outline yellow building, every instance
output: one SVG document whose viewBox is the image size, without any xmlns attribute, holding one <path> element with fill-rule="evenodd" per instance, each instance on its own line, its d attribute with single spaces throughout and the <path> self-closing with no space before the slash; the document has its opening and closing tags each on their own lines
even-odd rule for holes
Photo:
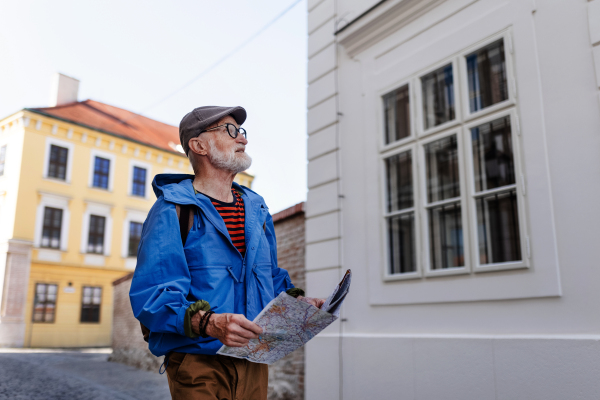
<svg viewBox="0 0 600 400">
<path fill-rule="evenodd" d="M 151 186 L 152 178 L 159 173 L 192 173 L 187 158 L 181 152 L 177 128 L 106 104 L 90 100 L 76 102 L 78 81 L 60 74 L 56 88 L 56 106 L 46 108 L 27 108 L 0 120 L 0 346 L 57 347 L 108 346 L 111 342 L 112 320 L 112 282 L 135 269 L 137 247 L 142 224 L 155 199 Z M 249 174 L 240 174 L 236 181 L 250 187 L 253 177 Z"/>
</svg>

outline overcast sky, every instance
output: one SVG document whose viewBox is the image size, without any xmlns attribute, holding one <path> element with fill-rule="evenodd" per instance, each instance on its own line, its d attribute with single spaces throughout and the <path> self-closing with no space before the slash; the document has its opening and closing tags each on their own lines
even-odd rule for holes
<svg viewBox="0 0 600 400">
<path fill-rule="evenodd" d="M 52 74 L 59 72 L 80 79 L 79 100 L 92 99 L 144 114 L 151 118 L 177 126 L 184 114 L 201 105 L 242 105 L 249 113 L 244 127 L 248 130 L 248 152 L 254 159 L 251 170 L 256 176 L 253 189 L 264 196 L 272 214 L 306 199 L 306 0 L 302 1 L 243 49 L 190 86 L 154 108 L 149 107 L 167 96 L 234 49 L 292 4 L 296 0 L 206 0 L 146 1 L 118 0 L 54 1 L 0 0 L 0 119 L 26 107 L 48 106 Z"/>
</svg>

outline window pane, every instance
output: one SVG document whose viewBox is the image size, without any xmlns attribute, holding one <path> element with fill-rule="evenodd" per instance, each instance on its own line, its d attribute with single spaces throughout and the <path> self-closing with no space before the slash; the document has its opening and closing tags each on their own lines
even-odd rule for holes
<svg viewBox="0 0 600 400">
<path fill-rule="evenodd" d="M 68 150 L 69 149 L 54 145 L 50 145 L 50 159 L 48 167 L 48 176 L 59 179 L 64 180 L 66 179 L 66 173 L 68 153 Z"/>
<path fill-rule="evenodd" d="M 54 248 L 60 248 L 60 241 L 62 220 L 62 216 L 63 210 L 49 207 L 45 207 L 44 212 L 44 217 L 43 221 L 42 234 L 41 247 Z"/>
<path fill-rule="evenodd" d="M 4 175 L 5 166 L 6 158 L 6 153 L 7 145 L 0 147 L 0 176 Z"/>
<path fill-rule="evenodd" d="M 510 117 L 507 116 L 479 126 L 471 129 L 473 158 L 474 176 L 476 192 L 508 185 L 515 183 L 515 177 L 511 130 Z"/>
<path fill-rule="evenodd" d="M 81 312 L 81 322 L 99 322 L 100 313 L 100 309 L 102 289 L 101 287 L 83 287 L 83 294 Z"/>
<path fill-rule="evenodd" d="M 502 262 L 517 261 L 521 260 L 521 253 L 517 203 L 516 196 L 516 191 L 515 189 L 482 197 L 476 199 L 477 209 L 477 220 L 480 264 L 497 263 Z"/>
<path fill-rule="evenodd" d="M 428 209 L 430 246 L 430 267 L 432 270 L 445 269 L 464 266 L 463 232 L 462 228 L 461 211 L 461 207 L 459 203 L 447 204 Z"/>
<path fill-rule="evenodd" d="M 55 305 L 56 301 L 57 285 L 47 284 L 36 284 L 36 293 L 34 301 L 34 306 L 32 318 L 33 322 L 54 322 L 55 314 Z"/>
<path fill-rule="evenodd" d="M 424 125 L 426 129 L 440 125 L 448 121 L 454 120 L 455 112 L 452 63 L 440 68 L 426 75 L 421 78 L 423 102 Z"/>
<path fill-rule="evenodd" d="M 130 222 L 130 231 L 129 241 L 128 256 L 137 256 L 137 252 L 141 238 L 142 227 L 141 223 L 134 222 Z"/>
<path fill-rule="evenodd" d="M 508 93 L 506 71 L 504 47 L 503 39 L 502 39 L 472 53 L 466 56 L 468 75 L 469 101 L 470 111 L 473 112 L 490 106 L 508 99 Z"/>
<path fill-rule="evenodd" d="M 132 194 L 139 196 L 145 196 L 146 176 L 146 169 L 137 167 L 134 167 L 133 172 Z"/>
<path fill-rule="evenodd" d="M 385 143 L 388 144 L 406 137 L 410 136 L 410 117 L 409 94 L 409 89 L 408 85 L 405 85 L 384 96 L 385 120 L 385 131 L 386 139 Z"/>
<path fill-rule="evenodd" d="M 93 185 L 94 187 L 108 189 L 108 185 L 110 166 L 110 160 L 103 158 L 99 157 L 95 157 L 94 172 Z"/>
<path fill-rule="evenodd" d="M 388 218 L 389 255 L 390 259 L 390 274 L 416 272 L 415 232 L 414 213 L 413 212 Z"/>
<path fill-rule="evenodd" d="M 88 243 L 88 247 L 87 252 L 90 253 L 102 254 L 104 251 L 104 239 L 105 217 L 91 215 L 90 218 L 89 230 Z"/>
<path fill-rule="evenodd" d="M 408 151 L 390 157 L 385 160 L 386 167 L 387 189 L 388 198 L 387 203 L 388 212 L 391 212 L 407 208 L 413 207 L 412 167 L 412 153 Z"/>
<path fill-rule="evenodd" d="M 452 135 L 425 145 L 427 195 L 429 203 L 460 196 L 460 187 L 458 167 L 458 148 L 456 135 Z"/>
</svg>

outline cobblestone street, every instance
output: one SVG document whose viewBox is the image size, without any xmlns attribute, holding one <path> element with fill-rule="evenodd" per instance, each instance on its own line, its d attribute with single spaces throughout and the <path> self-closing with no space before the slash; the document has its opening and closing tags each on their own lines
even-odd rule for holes
<svg viewBox="0 0 600 400">
<path fill-rule="evenodd" d="M 20 400 L 25 399 L 67 399 L 71 400 L 84 399 L 88 400 L 95 399 L 141 399 L 145 400 L 170 399 L 166 375 L 143 371 L 121 364 L 107 361 L 111 349 L 66 350 L 32 349 L 0 349 L 0 399 Z"/>
</svg>

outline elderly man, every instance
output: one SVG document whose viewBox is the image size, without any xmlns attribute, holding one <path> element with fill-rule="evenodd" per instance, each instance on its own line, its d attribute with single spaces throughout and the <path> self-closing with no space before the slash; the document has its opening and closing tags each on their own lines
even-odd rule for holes
<svg viewBox="0 0 600 400">
<path fill-rule="evenodd" d="M 154 177 L 153 186 L 157 199 L 144 224 L 138 252 L 138 264 L 131 284 L 130 298 L 134 315 L 149 331 L 149 349 L 156 356 L 164 355 L 169 386 L 173 399 L 267 399 L 268 366 L 244 360 L 215 354 L 222 345 L 241 347 L 262 333 L 262 329 L 252 321 L 273 298 L 283 291 L 320 308 L 324 300 L 302 297 L 302 290 L 294 288 L 286 271 L 278 268 L 275 233 L 271 216 L 262 197 L 251 190 L 233 182 L 235 175 L 249 168 L 252 160 L 245 151 L 248 142 L 244 128 L 240 128 L 247 116 L 243 107 L 223 107 L 209 106 L 196 108 L 182 119 L 179 129 L 181 144 L 194 170 L 194 175 L 161 174 Z"/>
</svg>

